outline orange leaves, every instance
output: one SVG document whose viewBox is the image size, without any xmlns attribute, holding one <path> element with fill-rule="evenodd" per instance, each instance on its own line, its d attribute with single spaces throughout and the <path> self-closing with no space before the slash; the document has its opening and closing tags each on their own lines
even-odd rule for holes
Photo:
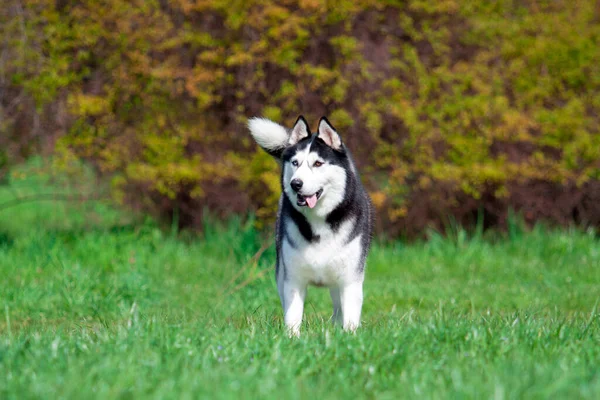
<svg viewBox="0 0 600 400">
<path fill-rule="evenodd" d="M 65 134 L 56 146 L 62 153 L 92 160 L 102 172 L 115 174 L 115 185 L 125 191 L 135 188 L 154 212 L 183 197 L 199 208 L 210 197 L 225 210 L 255 210 L 260 217 L 273 215 L 279 191 L 277 164 L 256 150 L 243 125 L 249 116 L 264 115 L 289 126 L 300 113 L 314 119 L 327 114 L 353 150 L 376 204 L 396 224 L 441 213 L 440 198 L 455 206 L 457 195 L 478 202 L 487 195 L 497 200 L 511 198 L 511 185 L 536 181 L 585 183 L 600 177 L 600 54 L 597 49 L 600 26 L 595 19 L 595 1 L 542 3 L 446 1 L 301 0 L 269 1 L 182 0 L 166 1 L 82 0 L 57 10 L 55 1 L 39 0 L 23 3 L 23 11 L 15 15 L 13 6 L 0 10 L 0 28 L 7 39 L 0 49 L 6 56 L 0 78 L 19 94 L 13 99 L 23 113 L 6 121 L 38 121 L 38 132 L 55 118 L 61 124 L 47 136 Z M 436 210 L 416 215 L 411 202 Z M 243 191 L 244 195 L 233 199 L 218 196 Z M 47 107 L 51 116 L 39 122 L 41 111 Z"/>
</svg>

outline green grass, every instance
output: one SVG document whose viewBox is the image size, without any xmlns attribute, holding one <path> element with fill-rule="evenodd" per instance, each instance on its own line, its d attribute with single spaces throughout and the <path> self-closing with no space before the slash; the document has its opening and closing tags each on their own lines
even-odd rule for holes
<svg viewBox="0 0 600 400">
<path fill-rule="evenodd" d="M 151 222 L 137 222 L 102 203 L 45 202 L 28 203 L 0 210 L 0 398 L 289 398 L 600 398 L 600 336 L 598 310 L 600 294 L 600 242 L 593 232 L 536 228 L 529 232 L 514 228 L 510 234 L 470 237 L 460 229 L 448 239 L 433 234 L 428 242 L 409 244 L 398 242 L 375 245 L 369 258 L 362 326 L 355 335 L 345 333 L 329 324 L 330 300 L 326 290 L 310 288 L 302 334 L 300 339 L 286 338 L 272 272 L 275 253 L 270 239 L 254 232 L 251 222 L 233 220 L 226 224 L 209 224 L 201 237 L 167 234 Z M 46 175 L 26 170 L 16 173 L 0 190 L 0 206 L 15 197 L 56 190 Z"/>
</svg>

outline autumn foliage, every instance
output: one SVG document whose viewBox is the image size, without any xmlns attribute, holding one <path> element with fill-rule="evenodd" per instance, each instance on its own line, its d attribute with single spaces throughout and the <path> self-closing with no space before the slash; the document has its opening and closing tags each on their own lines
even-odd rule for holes
<svg viewBox="0 0 600 400">
<path fill-rule="evenodd" d="M 264 224 L 274 215 L 279 189 L 277 165 L 253 143 L 245 127 L 248 116 L 265 116 L 289 126 L 300 113 L 313 123 L 326 114 L 353 152 L 378 211 L 378 228 L 392 234 L 417 234 L 430 224 L 441 228 L 449 216 L 466 225 L 480 217 L 486 226 L 503 226 L 511 207 L 529 221 L 543 219 L 562 224 L 576 223 L 600 226 L 600 9 L 595 0 L 520 1 L 420 0 L 397 1 L 339 0 L 335 1 L 111 0 L 9 0 L 0 12 L 1 45 L 0 84 L 0 163 L 8 163 L 19 155 L 50 147 L 66 165 L 70 159 L 86 159 L 112 182 L 113 196 L 122 202 L 167 218 L 177 211 L 181 225 L 198 227 L 205 209 L 220 215 L 253 211 Z"/>
</svg>

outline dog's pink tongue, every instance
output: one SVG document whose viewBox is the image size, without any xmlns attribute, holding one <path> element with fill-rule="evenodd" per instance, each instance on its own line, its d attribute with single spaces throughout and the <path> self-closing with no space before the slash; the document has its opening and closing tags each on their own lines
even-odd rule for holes
<svg viewBox="0 0 600 400">
<path fill-rule="evenodd" d="M 313 209 L 317 202 L 317 195 L 315 194 L 311 195 L 313 196 L 307 197 L 306 196 L 306 201 L 309 207 L 309 208 Z"/>
</svg>

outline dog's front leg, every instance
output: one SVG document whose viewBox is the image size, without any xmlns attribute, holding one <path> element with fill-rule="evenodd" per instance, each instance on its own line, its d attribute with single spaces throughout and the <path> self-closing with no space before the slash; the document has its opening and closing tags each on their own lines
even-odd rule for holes
<svg viewBox="0 0 600 400">
<path fill-rule="evenodd" d="M 306 284 L 300 284 L 295 282 L 283 281 L 283 290 L 282 290 L 284 310 L 284 321 L 290 335 L 298 337 L 300 334 L 300 327 L 302 320 L 304 303 L 306 294 Z"/>
<path fill-rule="evenodd" d="M 340 288 L 340 292 L 342 312 L 343 329 L 349 331 L 355 331 L 360 324 L 361 311 L 363 300 L 363 284 L 362 279 L 360 281 L 356 281 L 345 285 Z"/>
</svg>

